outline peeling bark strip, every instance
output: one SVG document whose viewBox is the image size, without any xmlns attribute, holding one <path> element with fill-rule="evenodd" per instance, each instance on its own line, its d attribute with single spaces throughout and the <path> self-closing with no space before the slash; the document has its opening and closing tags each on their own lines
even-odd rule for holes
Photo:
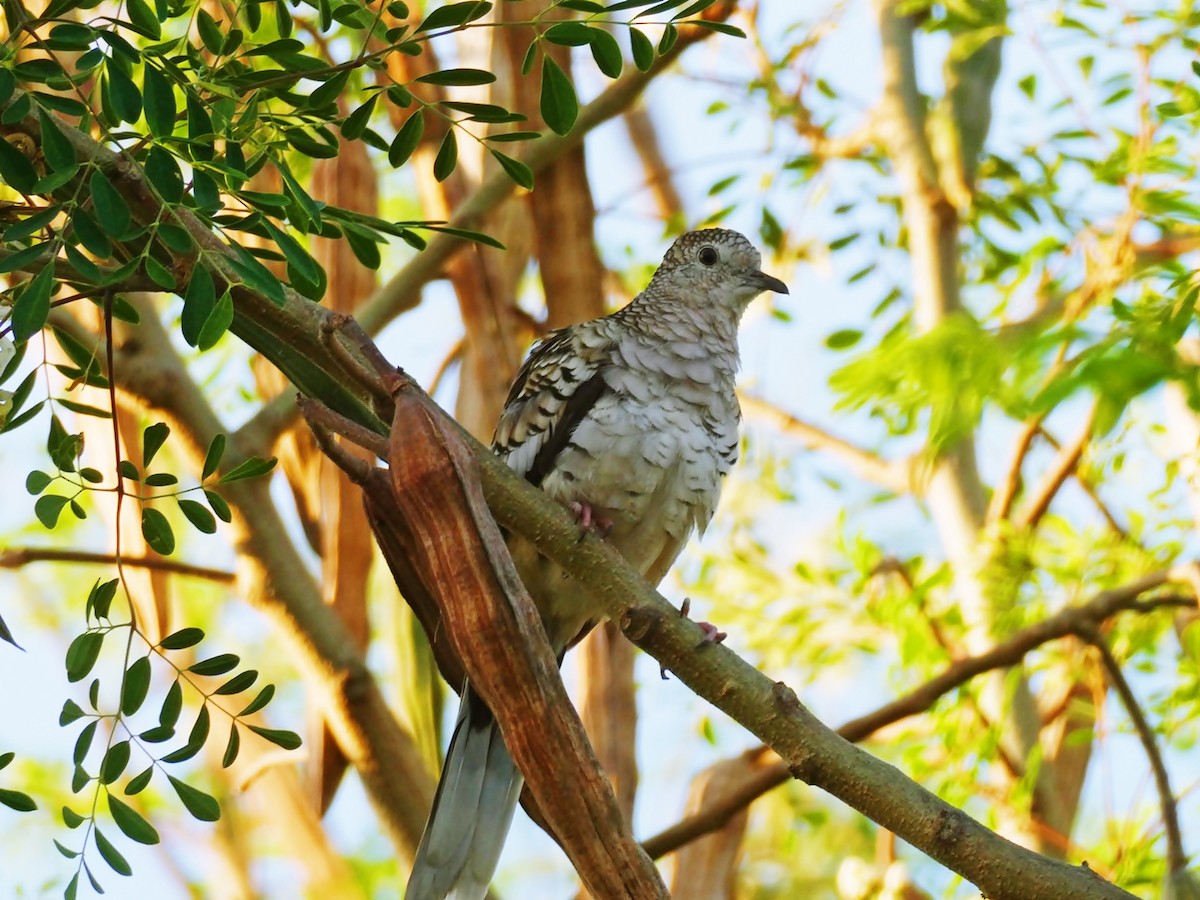
<svg viewBox="0 0 1200 900">
<path fill-rule="evenodd" d="M 444 628 L 478 691 L 499 719 L 507 746 L 527 778 L 532 793 L 589 891 L 598 897 L 666 898 L 666 889 L 653 863 L 633 838 L 558 675 L 556 661 L 545 638 L 537 610 L 522 584 L 484 500 L 476 459 L 454 426 L 423 401 L 423 395 L 400 381 L 394 395 L 396 402 L 389 456 L 398 530 L 411 541 L 413 574 L 438 602 Z"/>
</svg>

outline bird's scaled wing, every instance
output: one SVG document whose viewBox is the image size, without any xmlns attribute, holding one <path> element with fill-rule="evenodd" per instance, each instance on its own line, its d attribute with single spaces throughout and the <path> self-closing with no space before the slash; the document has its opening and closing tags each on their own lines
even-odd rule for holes
<svg viewBox="0 0 1200 900">
<path fill-rule="evenodd" d="M 572 434 L 600 398 L 610 389 L 605 380 L 605 368 L 612 358 L 612 343 L 606 340 L 593 323 L 556 330 L 535 346 L 516 377 L 495 431 L 493 450 L 515 471 L 534 485 L 539 485 L 553 469 L 558 456 L 569 443 Z"/>
</svg>

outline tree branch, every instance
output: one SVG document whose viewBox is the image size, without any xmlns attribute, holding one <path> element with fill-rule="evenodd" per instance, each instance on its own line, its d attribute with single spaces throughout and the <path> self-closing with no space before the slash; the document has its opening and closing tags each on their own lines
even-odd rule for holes
<svg viewBox="0 0 1200 900">
<path fill-rule="evenodd" d="M 843 724 L 836 732 L 847 741 L 862 742 L 885 727 L 928 710 L 943 696 L 983 673 L 1011 666 L 1021 661 L 1027 654 L 1048 643 L 1069 636 L 1084 636 L 1116 614 L 1127 611 L 1147 613 L 1163 608 L 1195 608 L 1197 595 L 1169 595 L 1142 601 L 1139 597 L 1170 582 L 1187 585 L 1194 593 L 1196 578 L 1190 566 L 1152 573 L 1125 586 L 1099 593 L 1083 605 L 1066 609 L 1021 631 L 984 653 L 952 662 L 943 672 L 904 695 L 865 715 Z M 721 826 L 733 815 L 764 793 L 786 782 L 789 777 L 787 766 L 778 760 L 759 771 L 738 790 L 723 797 L 720 802 L 684 819 L 645 841 L 643 845 L 652 857 L 657 858 Z M 751 756 L 767 753 L 769 748 L 759 747 L 745 752 Z"/>
<path fill-rule="evenodd" d="M 1037 486 L 1023 506 L 1013 518 L 1013 525 L 1020 529 L 1032 528 L 1036 526 L 1065 482 L 1077 468 L 1084 451 L 1091 438 L 1098 406 L 1097 400 L 1091 406 L 1078 432 L 1072 441 L 1059 447 L 1055 460 L 1044 473 Z"/>
<path fill-rule="evenodd" d="M 920 494 L 920 486 L 916 476 L 919 458 L 914 456 L 897 461 L 889 461 L 801 419 L 762 399 L 739 393 L 739 398 L 744 412 L 749 416 L 768 421 L 790 437 L 797 439 L 807 448 L 826 452 L 840 460 L 862 479 L 881 486 L 898 494 Z"/>
<path fill-rule="evenodd" d="M 0 547 L 0 568 L 19 568 L 31 563 L 44 561 L 68 563 L 114 565 L 118 561 L 113 554 L 39 547 Z M 190 564 L 162 557 L 132 557 L 122 556 L 120 562 L 123 566 L 164 572 L 229 584 L 234 582 L 236 576 L 231 572 Z"/>
<path fill-rule="evenodd" d="M 1096 629 L 1092 627 L 1086 638 L 1099 653 L 1106 674 L 1121 700 L 1147 755 L 1160 798 L 1166 838 L 1168 870 L 1172 875 L 1185 869 L 1188 861 L 1183 848 L 1177 805 L 1171 788 L 1168 774 L 1153 731 L 1117 661 L 1107 643 Z"/>
</svg>

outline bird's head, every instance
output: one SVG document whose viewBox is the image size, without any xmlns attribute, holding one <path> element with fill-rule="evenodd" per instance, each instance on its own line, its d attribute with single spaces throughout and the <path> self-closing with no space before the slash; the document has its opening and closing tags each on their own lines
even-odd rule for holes
<svg viewBox="0 0 1200 900">
<path fill-rule="evenodd" d="M 714 304 L 729 308 L 739 315 L 754 298 L 765 291 L 787 294 L 789 289 L 783 282 L 761 271 L 761 255 L 745 236 L 733 230 L 713 228 L 688 232 L 678 238 L 667 251 L 651 282 L 650 287 L 697 304 Z"/>
</svg>

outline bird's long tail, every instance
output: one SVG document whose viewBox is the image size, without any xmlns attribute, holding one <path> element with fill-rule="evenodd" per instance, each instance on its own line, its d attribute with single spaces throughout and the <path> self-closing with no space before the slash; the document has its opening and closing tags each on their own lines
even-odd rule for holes
<svg viewBox="0 0 1200 900">
<path fill-rule="evenodd" d="M 431 812 L 417 852 L 405 896 L 406 900 L 478 900 L 486 894 L 512 820 L 524 780 L 505 746 L 496 719 L 468 684 L 463 692 L 456 724 Z"/>
</svg>

